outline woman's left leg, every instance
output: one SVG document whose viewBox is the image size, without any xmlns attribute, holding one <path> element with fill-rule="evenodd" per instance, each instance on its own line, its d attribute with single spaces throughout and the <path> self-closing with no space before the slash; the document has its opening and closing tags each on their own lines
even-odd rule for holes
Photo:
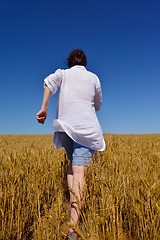
<svg viewBox="0 0 160 240">
<path fill-rule="evenodd" d="M 72 165 L 73 176 L 72 189 L 73 193 L 71 199 L 71 216 L 70 223 L 75 226 L 77 226 L 79 220 L 80 210 L 82 202 L 83 196 L 83 190 L 85 182 L 85 175 L 84 177 L 85 170 L 85 166 Z"/>
<path fill-rule="evenodd" d="M 71 189 L 73 188 L 73 173 L 72 166 L 72 162 L 70 161 L 67 172 L 67 183 L 68 185 L 70 197 L 70 204 L 72 202 L 73 196 L 72 192 L 69 190 Z"/>
</svg>

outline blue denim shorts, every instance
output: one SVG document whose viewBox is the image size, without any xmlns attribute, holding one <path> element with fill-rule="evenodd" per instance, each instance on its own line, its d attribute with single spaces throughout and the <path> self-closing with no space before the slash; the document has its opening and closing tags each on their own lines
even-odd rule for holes
<svg viewBox="0 0 160 240">
<path fill-rule="evenodd" d="M 92 160 L 92 156 L 96 151 L 81 145 L 75 142 L 64 132 L 58 132 L 58 136 L 61 142 L 63 147 L 64 147 L 67 154 L 68 159 L 72 161 L 72 165 L 87 166 L 89 165 L 91 160 Z"/>
</svg>

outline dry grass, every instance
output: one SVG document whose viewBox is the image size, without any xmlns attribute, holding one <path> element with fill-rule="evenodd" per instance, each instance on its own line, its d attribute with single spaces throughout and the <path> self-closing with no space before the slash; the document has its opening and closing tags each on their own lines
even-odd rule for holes
<svg viewBox="0 0 160 240">
<path fill-rule="evenodd" d="M 75 230 L 79 233 L 79 239 L 96 240 L 102 239 L 115 240 L 138 240 L 142 239 L 151 240 L 160 240 L 160 135 L 111 135 L 107 134 L 105 138 L 108 146 L 106 152 L 100 152 L 95 155 L 93 164 L 89 167 L 86 176 L 85 202 L 81 214 L 81 220 L 79 228 Z M 66 176 L 67 162 L 63 149 L 57 151 L 52 147 L 52 135 L 23 135 L 0 135 L 0 182 L 0 240 L 52 240 L 65 239 L 66 232 L 68 227 L 68 212 L 67 208 L 68 200 L 68 190 L 66 184 Z"/>
</svg>

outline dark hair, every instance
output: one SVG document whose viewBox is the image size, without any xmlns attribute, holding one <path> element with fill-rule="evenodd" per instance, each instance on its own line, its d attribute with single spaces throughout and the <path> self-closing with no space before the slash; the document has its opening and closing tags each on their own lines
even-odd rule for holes
<svg viewBox="0 0 160 240">
<path fill-rule="evenodd" d="M 69 68 L 75 66 L 75 65 L 79 65 L 86 66 L 87 64 L 87 59 L 84 51 L 80 49 L 74 49 L 74 50 L 70 52 L 69 56 L 67 57 L 68 65 Z"/>
</svg>

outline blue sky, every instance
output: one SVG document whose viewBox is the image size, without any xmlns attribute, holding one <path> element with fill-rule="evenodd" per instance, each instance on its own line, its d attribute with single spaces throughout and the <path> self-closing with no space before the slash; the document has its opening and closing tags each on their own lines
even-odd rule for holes
<svg viewBox="0 0 160 240">
<path fill-rule="evenodd" d="M 58 68 L 66 68 L 66 58 L 70 51 L 75 48 L 81 48 L 86 52 L 88 59 L 88 64 L 87 69 L 92 71 L 98 75 L 101 81 L 103 96 L 103 104 L 101 110 L 98 115 L 104 133 L 160 133 L 160 13 L 160 1 L 156 0 L 127 0 L 117 1 L 101 0 L 97 1 L 85 0 L 80 1 L 64 0 L 55 1 L 51 0 L 40 1 L 0 0 L 0 81 L 1 85 L 0 90 L 0 134 L 30 134 L 53 133 L 52 123 L 56 113 L 56 109 L 57 95 L 53 96 L 50 102 L 48 118 L 45 124 L 41 125 L 37 123 L 35 116 L 41 105 L 43 90 L 43 79 Z"/>
</svg>

